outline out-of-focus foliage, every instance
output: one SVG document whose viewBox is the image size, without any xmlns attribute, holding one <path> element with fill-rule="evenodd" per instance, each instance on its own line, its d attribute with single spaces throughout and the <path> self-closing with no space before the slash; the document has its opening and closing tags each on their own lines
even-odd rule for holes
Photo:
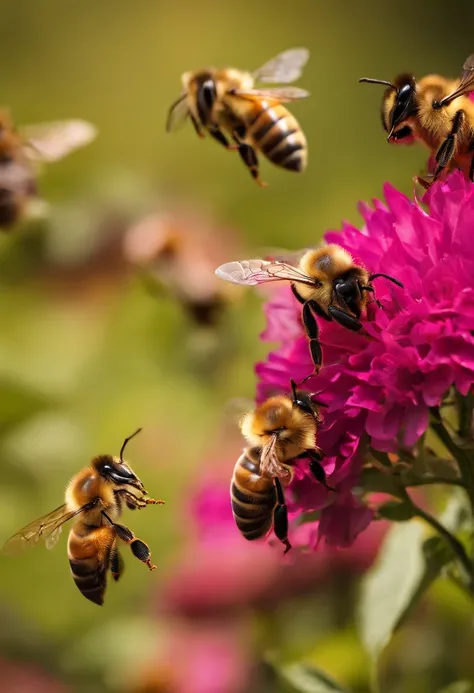
<svg viewBox="0 0 474 693">
<path fill-rule="evenodd" d="M 126 554 L 126 573 L 119 585 L 110 585 L 102 609 L 85 601 L 70 578 L 64 536 L 52 553 L 40 548 L 13 559 L 0 557 L 0 677 L 12 687 L 30 685 L 29 691 L 62 690 L 95 692 L 132 690 L 146 661 L 166 651 L 171 625 L 151 607 L 192 541 L 193 527 L 184 509 L 198 480 L 229 397 L 253 395 L 253 363 L 264 355 L 256 335 L 264 327 L 259 298 L 250 293 L 223 314 L 216 334 L 195 328 L 178 302 L 149 294 L 122 257 L 122 239 L 128 226 L 151 212 L 185 207 L 238 235 L 238 243 L 254 252 L 266 246 L 298 248 L 317 242 L 326 228 L 337 228 L 343 218 L 357 219 L 357 200 L 378 196 L 385 180 L 410 193 L 411 179 L 425 164 L 421 148 L 388 147 L 378 119 L 381 90 L 356 83 L 360 76 L 387 78 L 404 69 L 456 75 L 472 45 L 473 5 L 464 0 L 451 9 L 441 0 L 425 5 L 408 2 L 323 3 L 311 1 L 231 4 L 109 0 L 26 2 L 2 0 L 0 31 L 1 98 L 19 124 L 75 117 L 84 118 L 99 126 L 99 138 L 89 147 L 48 168 L 41 180 L 42 212 L 14 234 L 0 236 L 0 439 L 2 540 L 28 522 L 61 504 L 66 481 L 97 452 L 118 454 L 123 438 L 140 425 L 145 429 L 127 450 L 127 457 L 152 494 L 165 499 L 168 505 L 125 516 L 136 534 L 149 543 L 159 569 L 152 574 Z M 211 141 L 199 141 L 190 127 L 172 136 L 164 133 L 166 110 L 179 93 L 181 72 L 210 63 L 254 68 L 284 48 L 307 45 L 312 56 L 299 84 L 311 91 L 311 97 L 293 108 L 309 139 L 309 168 L 302 177 L 261 164 L 269 189 L 259 190 L 235 155 L 227 154 Z M 302 662 L 321 669 L 353 692 L 368 691 L 369 664 L 354 629 L 355 580 L 337 574 L 300 599 L 282 600 L 264 613 L 245 614 L 235 641 L 251 642 L 255 677 L 248 691 L 289 690 L 263 659 L 265 651 L 276 651 L 290 666 Z M 428 693 L 472 672 L 472 639 L 467 602 L 448 582 L 431 588 L 424 610 L 416 610 L 404 632 L 392 641 L 381 675 L 386 693 Z M 181 666 L 177 648 L 169 665 L 152 690 L 173 693 L 173 670 Z M 229 456 L 222 455 L 221 479 L 230 477 Z M 32 669 L 30 678 L 19 679 L 18 669 Z"/>
</svg>

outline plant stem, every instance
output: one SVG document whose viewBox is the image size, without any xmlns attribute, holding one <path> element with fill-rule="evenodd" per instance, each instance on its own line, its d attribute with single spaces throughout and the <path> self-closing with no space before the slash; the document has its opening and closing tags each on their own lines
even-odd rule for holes
<svg viewBox="0 0 474 693">
<path fill-rule="evenodd" d="M 469 496 L 472 508 L 474 509 L 474 463 L 466 452 L 461 448 L 455 444 L 441 418 L 437 408 L 432 408 L 431 428 L 443 444 L 448 450 L 457 462 L 461 474 L 461 478 Z"/>
<path fill-rule="evenodd" d="M 452 534 L 433 516 L 418 506 L 410 499 L 415 515 L 422 519 L 434 529 L 450 546 L 457 557 L 465 575 L 467 585 L 471 596 L 474 594 L 474 566 L 460 541 Z"/>
</svg>

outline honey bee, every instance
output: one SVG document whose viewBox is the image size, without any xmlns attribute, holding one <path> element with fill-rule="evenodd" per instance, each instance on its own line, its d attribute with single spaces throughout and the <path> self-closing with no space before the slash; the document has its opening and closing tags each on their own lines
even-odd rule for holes
<svg viewBox="0 0 474 693">
<path fill-rule="evenodd" d="M 123 459 L 123 453 L 130 439 L 139 433 L 139 429 L 123 442 L 119 458 L 109 455 L 100 455 L 93 458 L 90 465 L 74 476 L 68 484 L 65 495 L 65 503 L 53 511 L 29 524 L 9 539 L 2 549 L 2 553 L 11 554 L 44 540 L 47 548 L 51 549 L 58 541 L 63 524 L 74 518 L 75 522 L 70 530 L 68 542 L 68 555 L 72 576 L 78 588 L 87 599 L 99 605 L 103 603 L 108 570 L 117 582 L 123 573 L 123 562 L 117 544 L 117 538 L 129 545 L 133 555 L 153 570 L 157 567 L 152 564 L 150 551 L 147 545 L 125 526 L 115 521 L 120 517 L 124 503 L 129 509 L 142 508 L 149 504 L 163 504 L 164 501 L 149 498 L 141 481 Z"/>
<path fill-rule="evenodd" d="M 302 319 L 304 328 L 309 341 L 310 354 L 314 367 L 314 373 L 318 373 L 322 363 L 322 351 L 319 338 L 319 329 L 316 316 L 328 321 L 334 320 L 347 329 L 358 332 L 362 329 L 361 315 L 368 303 L 368 296 L 372 295 L 375 300 L 375 291 L 372 282 L 382 276 L 403 289 L 403 284 L 391 276 L 381 273 L 372 274 L 363 267 L 355 264 L 350 254 L 344 249 L 336 244 L 330 244 L 324 247 L 308 250 L 301 255 L 297 267 L 285 261 L 255 259 L 225 263 L 216 269 L 216 274 L 223 279 L 231 282 L 250 286 L 270 282 L 286 280 L 291 282 L 291 288 L 295 297 L 302 305 Z"/>
<path fill-rule="evenodd" d="M 147 285 L 155 294 L 166 293 L 177 301 L 184 309 L 191 321 L 198 326 L 207 328 L 217 326 L 226 307 L 240 295 L 236 286 L 226 286 L 237 291 L 223 291 L 223 283 L 218 280 L 213 271 L 217 263 L 223 259 L 230 248 L 236 248 L 230 229 L 215 228 L 214 224 L 199 219 L 199 215 L 189 215 L 163 212 L 147 216 L 129 229 L 124 239 L 123 247 L 126 258 L 135 266 L 141 270 L 141 274 Z"/>
<path fill-rule="evenodd" d="M 179 124 L 189 117 L 199 137 L 204 137 L 205 131 L 228 150 L 237 149 L 243 162 L 259 185 L 266 186 L 260 179 L 257 151 L 261 153 L 274 164 L 290 171 L 300 172 L 305 169 L 307 161 L 307 144 L 305 136 L 295 117 L 281 104 L 307 97 L 309 92 L 295 87 L 254 88 L 255 82 L 288 83 L 298 80 L 309 57 L 309 51 L 304 48 L 294 48 L 281 53 L 253 73 L 230 68 L 221 69 L 209 68 L 193 72 L 187 72 L 182 75 L 183 92 L 177 101 L 170 106 L 166 127 L 168 132 L 175 129 Z M 223 130 L 228 131 L 236 145 L 230 144 Z"/>
<path fill-rule="evenodd" d="M 292 548 L 288 538 L 288 516 L 283 487 L 288 485 L 293 477 L 292 465 L 298 458 L 310 458 L 309 467 L 316 480 L 330 490 L 335 491 L 327 484 L 325 471 L 321 464 L 324 454 L 316 444 L 318 427 L 321 422 L 313 395 L 297 389 L 296 383 L 291 379 L 292 396 L 280 395 L 271 397 L 254 410 L 246 414 L 241 421 L 241 430 L 250 447 L 246 448 L 236 463 L 231 483 L 231 496 L 232 510 L 237 527 L 246 539 L 251 540 L 261 538 L 273 527 L 276 537 L 285 545 L 285 554 Z"/>
<path fill-rule="evenodd" d="M 464 64 L 460 78 L 454 80 L 431 74 L 417 81 L 412 74 L 400 74 L 391 82 L 383 80 L 363 78 L 358 81 L 383 85 L 387 87 L 383 97 L 381 114 L 383 126 L 388 134 L 387 141 L 391 143 L 411 143 L 415 140 L 419 140 L 429 148 L 436 161 L 436 167 L 431 183 L 418 179 L 427 188 L 446 170 L 450 171 L 457 165 L 470 180 L 474 180 L 474 104 L 469 98 L 469 92 L 474 91 L 474 54 L 468 57 Z"/>
<path fill-rule="evenodd" d="M 89 123 L 81 120 L 60 121 L 29 126 L 17 130 L 6 110 L 0 110 L 0 228 L 5 230 L 11 228 L 21 217 L 29 200 L 37 194 L 37 173 L 34 162 L 52 162 L 63 158 L 76 149 L 86 145 L 96 137 L 96 128 Z"/>
</svg>

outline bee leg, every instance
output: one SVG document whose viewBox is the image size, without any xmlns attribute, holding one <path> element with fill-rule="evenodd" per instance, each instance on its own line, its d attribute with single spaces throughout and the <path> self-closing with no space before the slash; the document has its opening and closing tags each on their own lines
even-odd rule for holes
<svg viewBox="0 0 474 693">
<path fill-rule="evenodd" d="M 301 384 L 313 376 L 318 374 L 321 367 L 323 358 L 321 345 L 319 339 L 320 330 L 313 312 L 313 304 L 317 305 L 315 301 L 306 301 L 303 305 L 302 316 L 302 320 L 305 332 L 309 340 L 309 346 L 310 354 L 314 367 L 313 372 L 304 378 Z"/>
<path fill-rule="evenodd" d="M 277 497 L 277 503 L 274 509 L 273 516 L 273 528 L 276 536 L 284 545 L 286 547 L 284 553 L 286 554 L 292 547 L 292 546 L 288 539 L 288 514 L 285 502 L 283 489 L 280 480 L 274 476 L 273 481 Z"/>
<path fill-rule="evenodd" d="M 465 112 L 461 109 L 454 114 L 452 121 L 452 125 L 450 133 L 440 147 L 435 157 L 438 165 L 433 178 L 432 183 L 435 182 L 444 169 L 450 164 L 453 158 L 455 151 L 457 136 L 466 119 Z"/>
<path fill-rule="evenodd" d="M 209 126 L 208 129 L 209 134 L 218 142 L 224 146 L 227 149 L 231 151 L 238 149 L 237 145 L 231 145 L 228 141 L 223 132 L 216 126 Z"/>
<path fill-rule="evenodd" d="M 317 481 L 321 484 L 327 489 L 331 491 L 335 491 L 335 489 L 327 484 L 327 479 L 325 471 L 320 461 L 324 458 L 324 454 L 321 449 L 316 447 L 312 450 L 308 450 L 306 454 L 310 459 L 309 468 L 311 473 Z"/>
<path fill-rule="evenodd" d="M 191 121 L 198 136 L 199 137 L 204 139 L 205 135 L 201 128 L 199 124 L 192 114 L 189 114 L 190 116 Z"/>
<path fill-rule="evenodd" d="M 109 560 L 109 567 L 112 574 L 114 580 L 118 581 L 123 574 L 125 565 L 122 557 L 116 545 L 114 545 L 111 552 Z"/>
<path fill-rule="evenodd" d="M 329 306 L 328 311 L 332 318 L 337 322 L 344 327 L 353 331 L 358 332 L 363 328 L 362 323 L 358 319 L 346 312 L 335 306 Z"/>
<path fill-rule="evenodd" d="M 150 570 L 154 570 L 157 566 L 151 563 L 151 553 L 149 548 L 145 542 L 135 536 L 131 530 L 123 525 L 118 524 L 113 522 L 103 510 L 102 513 L 111 524 L 116 532 L 117 537 L 129 545 L 133 555 L 148 566 Z"/>
<path fill-rule="evenodd" d="M 257 183 L 262 187 L 267 187 L 267 184 L 260 179 L 259 174 L 259 170 L 258 159 L 255 151 L 250 145 L 240 142 L 239 141 L 238 146 L 239 155 L 244 163 L 249 169 L 252 176 Z"/>
</svg>

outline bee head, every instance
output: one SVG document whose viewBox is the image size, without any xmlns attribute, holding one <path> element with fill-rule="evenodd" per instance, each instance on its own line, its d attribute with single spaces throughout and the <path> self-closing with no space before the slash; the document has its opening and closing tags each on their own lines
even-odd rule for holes
<svg viewBox="0 0 474 693">
<path fill-rule="evenodd" d="M 127 464 L 117 458 L 110 455 L 102 455 L 94 458 L 93 465 L 97 472 L 107 481 L 116 485 L 128 485 L 138 489 L 143 490 L 143 484 Z"/>
</svg>

